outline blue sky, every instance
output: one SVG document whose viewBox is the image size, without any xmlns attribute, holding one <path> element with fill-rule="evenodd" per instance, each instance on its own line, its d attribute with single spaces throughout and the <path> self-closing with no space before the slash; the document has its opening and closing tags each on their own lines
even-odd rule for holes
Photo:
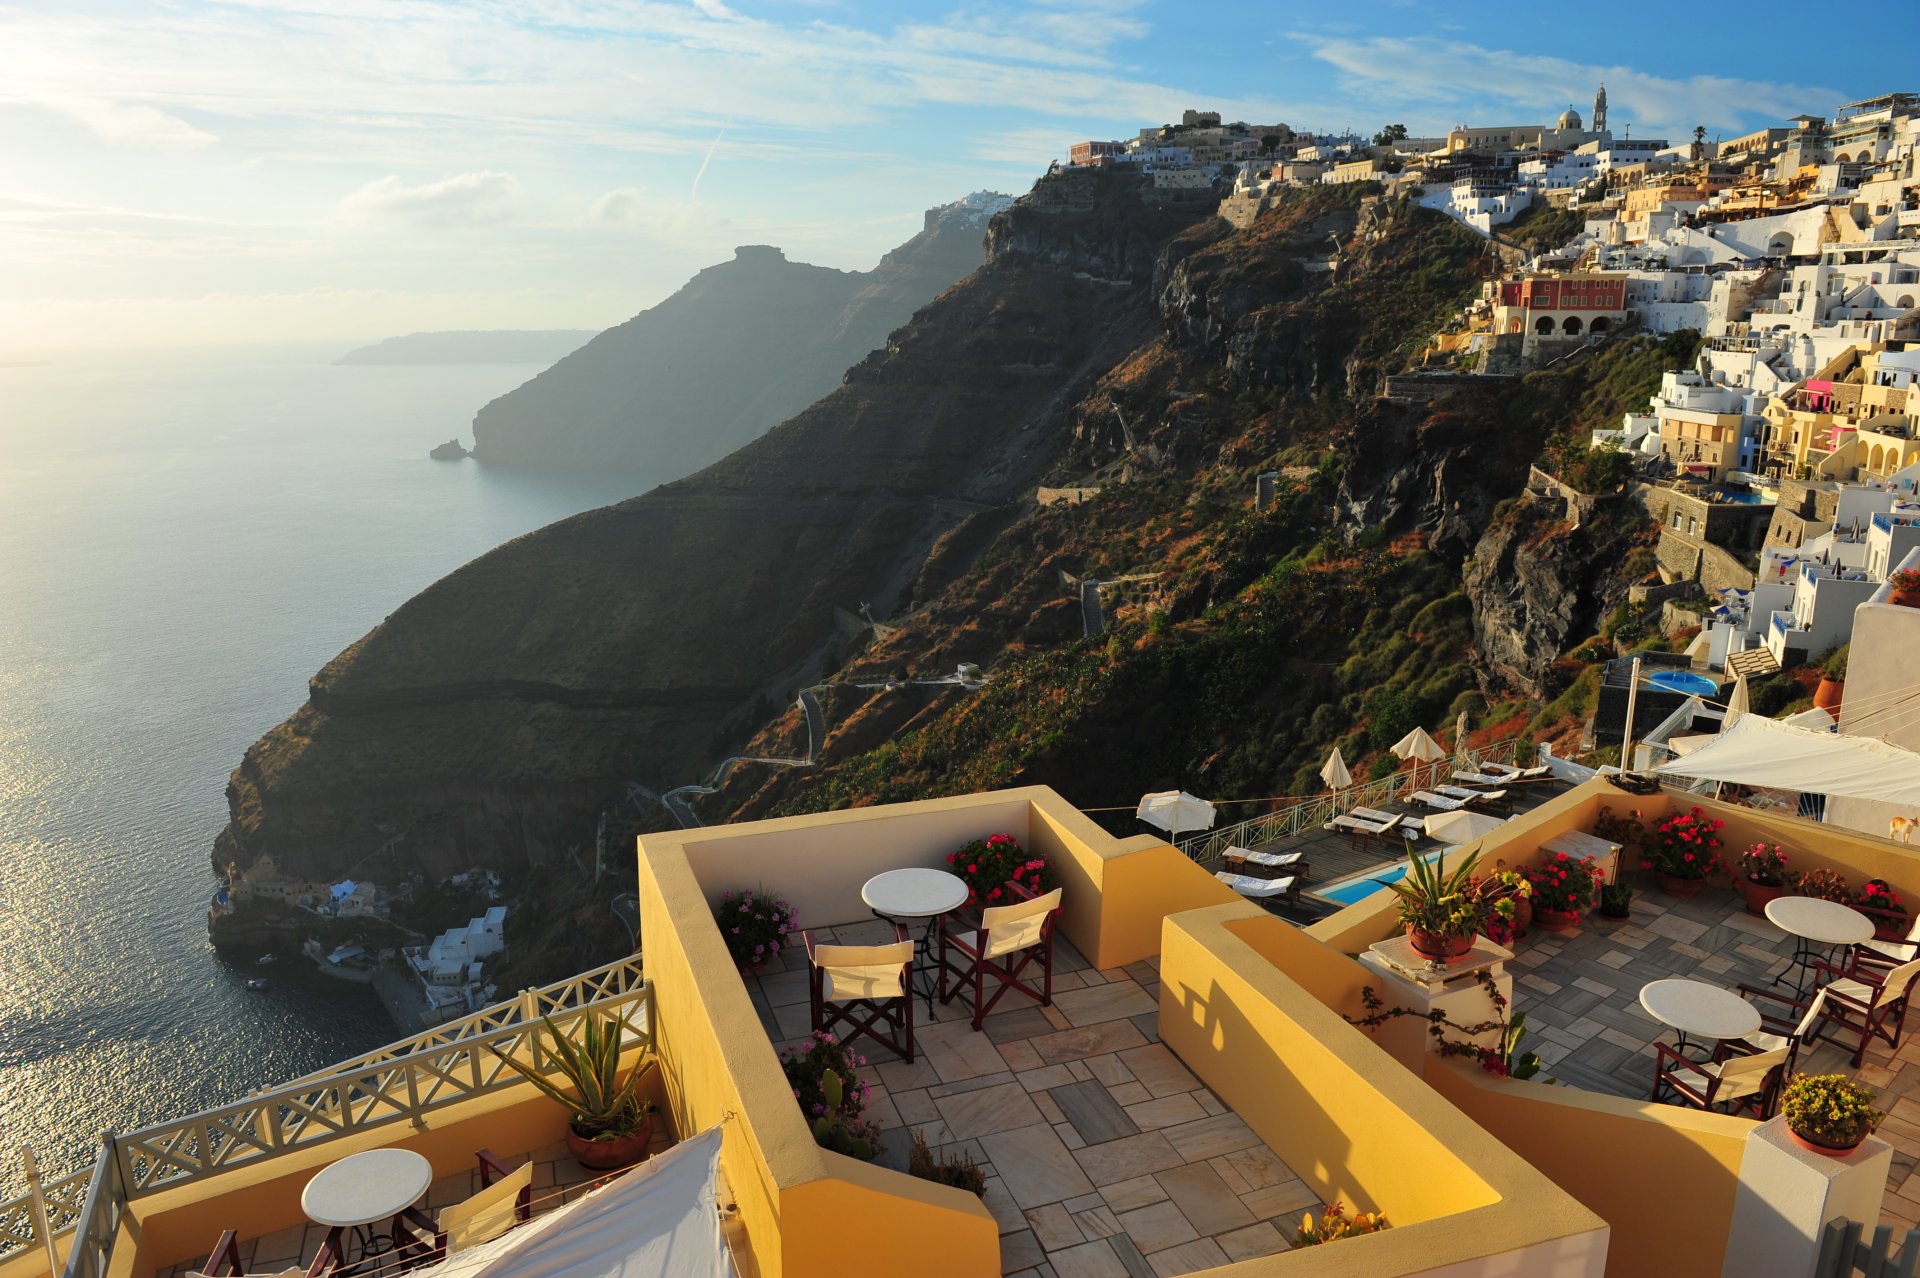
<svg viewBox="0 0 1920 1278">
<path fill-rule="evenodd" d="M 1589 107 L 1596 82 L 1607 83 L 1615 128 L 1681 138 L 1697 123 L 1727 134 L 1909 85 L 1911 41 L 1890 15 L 1885 39 L 1849 39 L 1845 59 L 1807 59 L 1802 42 L 1762 34 L 1799 28 L 1805 11 L 1774 2 L 1725 7 L 1726 22 L 1591 17 L 1567 6 L 1350 2 L 1339 5 L 1054 0 L 1050 3 L 930 5 L 736 0 L 186 0 L 141 4 L 88 0 L 0 3 L 0 357 L 51 348 L 309 339 L 350 341 L 433 327 L 603 327 L 655 302 L 739 243 L 776 242 L 797 259 L 861 269 L 918 229 L 922 209 L 984 187 L 1018 194 L 1071 139 L 1123 135 L 1196 105 L 1259 123 L 1369 130 L 1399 120 L 1421 135 L 1460 122 L 1530 122 Z"/>
</svg>

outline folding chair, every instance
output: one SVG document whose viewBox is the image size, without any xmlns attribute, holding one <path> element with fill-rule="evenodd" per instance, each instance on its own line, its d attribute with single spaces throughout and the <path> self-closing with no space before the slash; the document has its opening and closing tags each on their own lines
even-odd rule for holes
<svg viewBox="0 0 1920 1278">
<path fill-rule="evenodd" d="M 1816 991 L 1810 1001 L 1792 998 L 1771 989 L 1743 984 L 1737 986 L 1741 996 L 1752 1002 L 1757 1000 L 1778 1004 L 1788 1009 L 1787 1015 L 1773 1015 L 1762 1007 L 1762 1029 L 1728 1045 L 1735 1051 L 1762 1052 L 1784 1049 L 1788 1052 L 1782 1078 L 1790 1077 L 1796 1069 L 1799 1051 L 1811 1038 L 1822 1016 L 1825 996 L 1823 991 Z"/>
<path fill-rule="evenodd" d="M 1920 957 L 1920 916 L 1916 916 L 1903 941 L 1868 940 L 1855 946 L 1856 961 L 1883 966 L 1890 968 Z"/>
<path fill-rule="evenodd" d="M 1892 1049 L 1897 1049 L 1914 980 L 1920 973 L 1920 958 L 1888 970 L 1857 958 L 1846 970 L 1819 961 L 1811 966 L 1830 979 L 1817 987 L 1825 999 L 1816 1037 L 1834 1037 L 1829 1031 L 1836 1026 L 1849 1035 L 1859 1034 L 1851 1063 L 1856 1069 L 1862 1065 L 1867 1044 L 1876 1039 L 1884 1042 Z"/>
<path fill-rule="evenodd" d="M 976 927 L 960 927 L 943 919 L 938 942 L 939 997 L 943 1005 L 964 993 L 969 995 L 973 1030 L 981 1031 L 984 1018 L 1008 991 L 1016 989 L 1047 1007 L 1052 1004 L 1052 935 L 1064 892 L 1059 888 L 1038 896 L 1014 883 L 1007 890 L 1020 899 L 1014 904 L 984 909 Z M 1021 980 L 1022 974 L 1037 964 L 1044 982 L 1038 990 Z M 989 977 L 998 988 L 987 997 Z M 953 990 L 948 989 L 948 975 L 955 977 Z"/>
<path fill-rule="evenodd" d="M 914 946 L 906 926 L 895 922 L 896 943 L 876 946 L 818 945 L 809 931 L 801 936 L 810 965 L 810 995 L 813 1030 L 828 1031 L 845 1024 L 842 1042 L 867 1036 L 910 1062 L 914 1061 L 912 966 Z"/>
<path fill-rule="evenodd" d="M 1729 1114 L 1748 1113 L 1761 1120 L 1771 1106 L 1790 1049 L 1784 1047 L 1766 1052 L 1738 1054 L 1722 1043 L 1709 1063 L 1694 1061 L 1665 1042 L 1656 1042 L 1655 1076 L 1649 1099 L 1659 1100 L 1662 1087 L 1670 1087 L 1686 1106 L 1709 1111 L 1719 1105 Z"/>
<path fill-rule="evenodd" d="M 500 1236 L 531 1217 L 532 1160 L 528 1160 L 512 1170 L 491 1150 L 483 1149 L 477 1153 L 482 1189 L 461 1202 L 444 1208 L 432 1219 L 416 1207 L 407 1208 L 393 1219 L 393 1263 L 401 1267 L 435 1263 Z"/>
<path fill-rule="evenodd" d="M 241 1264 L 236 1231 L 229 1228 L 221 1234 L 201 1271 L 190 1271 L 187 1278 L 251 1278 L 321 1278 L 338 1273 L 343 1267 L 343 1254 L 340 1238 L 330 1235 L 311 1262 L 304 1270 L 296 1265 L 270 1274 L 257 1273 L 249 1276 Z"/>
</svg>

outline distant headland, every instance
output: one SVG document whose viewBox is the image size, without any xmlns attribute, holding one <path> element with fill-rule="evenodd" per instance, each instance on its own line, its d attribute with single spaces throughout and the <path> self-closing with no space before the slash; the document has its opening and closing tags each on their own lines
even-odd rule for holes
<svg viewBox="0 0 1920 1278">
<path fill-rule="evenodd" d="M 593 330 L 494 330 L 472 331 L 419 332 L 391 338 L 352 350 L 334 362 L 339 365 L 500 364 L 508 363 L 549 364 L 566 356 L 596 336 Z"/>
</svg>

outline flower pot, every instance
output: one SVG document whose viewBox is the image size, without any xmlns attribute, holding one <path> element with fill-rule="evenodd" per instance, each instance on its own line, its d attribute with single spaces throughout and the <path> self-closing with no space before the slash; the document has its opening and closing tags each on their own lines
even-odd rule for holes
<svg viewBox="0 0 1920 1278">
<path fill-rule="evenodd" d="M 1512 925 L 1513 934 L 1516 938 L 1526 936 L 1533 918 L 1534 909 L 1530 894 L 1515 894 L 1515 913 Z"/>
<path fill-rule="evenodd" d="M 1441 962 L 1457 962 L 1466 956 L 1473 947 L 1475 936 L 1452 936 L 1409 926 L 1407 932 L 1415 952 L 1431 960 Z"/>
<path fill-rule="evenodd" d="M 1767 904 L 1787 893 L 1787 887 L 1763 885 L 1742 878 L 1737 882 L 1745 901 L 1747 911 L 1752 915 L 1764 916 Z"/>
<path fill-rule="evenodd" d="M 1796 1143 L 1809 1150 L 1830 1157 L 1843 1157 L 1854 1150 L 1864 1141 L 1866 1135 L 1864 1131 L 1849 1144 L 1842 1145 L 1830 1143 L 1816 1133 L 1804 1133 L 1789 1126 L 1789 1133 Z"/>
<path fill-rule="evenodd" d="M 1837 717 L 1844 695 L 1844 683 L 1823 677 L 1817 687 L 1813 699 L 1813 705 L 1817 708 L 1826 710 Z"/>
<path fill-rule="evenodd" d="M 1603 905 L 1599 908 L 1598 913 L 1601 917 L 1611 920 L 1618 921 L 1631 919 L 1631 906 L 1611 907 Z"/>
<path fill-rule="evenodd" d="M 1581 914 L 1576 910 L 1562 910 L 1552 909 L 1542 906 L 1536 906 L 1534 910 L 1534 920 L 1544 930 L 1556 932 L 1570 931 L 1578 926 Z"/>
<path fill-rule="evenodd" d="M 1914 608 L 1920 608 L 1920 591 L 1909 591 L 1896 589 L 1891 592 L 1889 598 L 1889 603 L 1899 606 Z"/>
<path fill-rule="evenodd" d="M 1678 897 L 1690 897 L 1698 894 L 1706 884 L 1704 878 L 1681 878 L 1656 870 L 1655 874 L 1659 887 L 1667 894 Z"/>
<path fill-rule="evenodd" d="M 1874 940 L 1904 942 L 1912 924 L 1912 916 L 1865 908 L 1856 904 L 1853 908 L 1867 915 L 1875 926 Z"/>
<path fill-rule="evenodd" d="M 569 1124 L 566 1142 L 573 1157 L 585 1167 L 596 1170 L 609 1170 L 628 1166 L 647 1157 L 653 1133 L 653 1121 L 651 1114 L 628 1136 L 596 1140 L 580 1136 Z"/>
</svg>

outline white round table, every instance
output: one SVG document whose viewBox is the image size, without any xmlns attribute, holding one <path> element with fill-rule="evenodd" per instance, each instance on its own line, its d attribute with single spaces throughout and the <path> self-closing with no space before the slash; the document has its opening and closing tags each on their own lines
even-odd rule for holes
<svg viewBox="0 0 1920 1278">
<path fill-rule="evenodd" d="M 1762 1019 L 1759 1010 L 1737 994 L 1715 985 L 1683 978 L 1671 978 L 1650 982 L 1641 989 L 1640 1002 L 1644 1009 L 1657 1020 L 1676 1030 L 1680 1037 L 1675 1050 L 1686 1052 L 1690 1033 L 1704 1039 L 1725 1040 L 1745 1038 L 1762 1028 Z"/>
<path fill-rule="evenodd" d="M 1765 906 L 1766 918 L 1796 938 L 1795 953 L 1772 983 L 1783 983 L 1788 973 L 1797 967 L 1803 975 L 1795 985 L 1796 994 L 1804 993 L 1805 975 L 1816 959 L 1815 946 L 1828 948 L 1858 944 L 1872 938 L 1876 927 L 1868 916 L 1847 905 L 1818 898 L 1799 896 L 1781 896 Z"/>
<path fill-rule="evenodd" d="M 380 1249 L 372 1245 L 377 1236 L 365 1227 L 394 1216 L 421 1199 L 432 1182 L 432 1166 L 425 1157 L 406 1149 L 382 1148 L 351 1155 L 328 1166 L 309 1180 L 301 1196 L 302 1210 L 311 1221 L 337 1230 L 356 1229 L 362 1259 Z"/>
<path fill-rule="evenodd" d="M 914 963 L 919 986 L 931 1014 L 935 989 L 934 975 L 926 961 L 931 949 L 933 933 L 939 919 L 965 903 L 968 893 L 965 881 L 943 869 L 907 868 L 884 872 L 871 878 L 863 885 L 862 898 L 876 916 L 890 921 L 926 919 L 926 927 L 916 942 Z"/>
</svg>

